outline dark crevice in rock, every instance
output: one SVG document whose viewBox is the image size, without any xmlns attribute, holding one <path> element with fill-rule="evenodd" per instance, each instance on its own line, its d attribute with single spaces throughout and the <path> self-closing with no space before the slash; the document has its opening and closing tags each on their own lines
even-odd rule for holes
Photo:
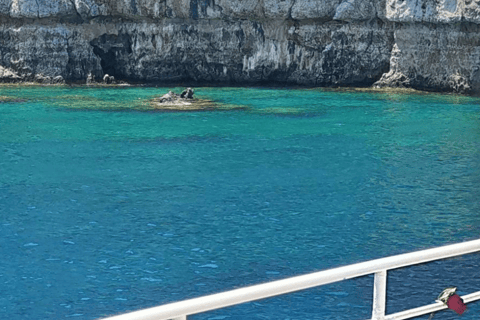
<svg viewBox="0 0 480 320">
<path fill-rule="evenodd" d="M 253 26 L 256 32 L 256 33 L 260 35 L 262 39 L 262 42 L 265 42 L 265 35 L 262 24 L 261 23 L 253 22 Z"/>
<path fill-rule="evenodd" d="M 190 0 L 190 18 L 197 20 L 198 18 L 198 0 Z"/>
<path fill-rule="evenodd" d="M 288 12 L 287 18 L 293 20 L 292 15 L 292 11 L 295 4 L 297 0 L 293 0 L 292 4 L 289 9 Z"/>
<path fill-rule="evenodd" d="M 116 67 L 116 58 L 114 50 L 109 49 L 106 53 L 98 47 L 94 47 L 93 51 L 96 55 L 100 57 L 101 61 L 101 65 L 103 73 L 106 74 L 112 75 L 118 78 L 120 78 L 119 76 L 119 72 L 117 72 Z"/>
<path fill-rule="evenodd" d="M 89 43 L 92 45 L 94 54 L 100 58 L 100 62 L 103 73 L 112 76 L 120 80 L 127 80 L 128 76 L 126 71 L 132 54 L 132 42 L 130 36 L 126 34 L 113 35 L 109 34 L 105 34 L 100 37 L 93 40 Z"/>
<path fill-rule="evenodd" d="M 66 74 L 72 79 L 77 80 L 79 79 L 74 79 L 74 75 L 73 77 L 74 71 L 74 64 L 72 56 L 72 49 L 69 43 L 69 39 L 67 37 L 66 42 L 67 40 L 67 45 L 66 49 L 67 49 L 68 60 L 65 70 L 66 68 Z"/>
<path fill-rule="evenodd" d="M 136 15 L 138 13 L 136 4 L 136 0 L 130 0 L 130 4 L 132 11 L 133 14 Z"/>
<path fill-rule="evenodd" d="M 157 48 L 157 44 L 156 35 L 154 34 L 151 35 L 151 41 L 152 45 L 156 50 Z"/>
<path fill-rule="evenodd" d="M 38 1 L 39 0 L 35 0 L 37 7 L 37 18 L 40 18 L 40 7 Z"/>
</svg>

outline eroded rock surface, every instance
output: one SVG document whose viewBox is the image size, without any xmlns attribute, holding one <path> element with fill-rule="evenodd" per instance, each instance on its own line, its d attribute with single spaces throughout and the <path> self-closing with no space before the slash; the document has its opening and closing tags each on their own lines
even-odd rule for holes
<svg viewBox="0 0 480 320">
<path fill-rule="evenodd" d="M 247 84 L 270 83 L 333 86 L 398 86 L 429 90 L 475 92 L 480 89 L 480 42 L 478 36 L 480 21 L 480 7 L 478 1 L 462 0 L 0 0 L 0 82 L 33 81 L 44 83 L 60 81 L 85 83 L 88 75 L 101 81 L 107 74 L 120 81 L 151 82 L 187 82 L 229 84 Z"/>
</svg>

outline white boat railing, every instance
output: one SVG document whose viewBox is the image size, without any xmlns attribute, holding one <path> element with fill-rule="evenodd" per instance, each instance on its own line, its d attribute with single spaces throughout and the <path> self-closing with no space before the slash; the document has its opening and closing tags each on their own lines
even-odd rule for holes
<svg viewBox="0 0 480 320">
<path fill-rule="evenodd" d="M 462 255 L 480 251 L 480 239 L 456 244 L 383 258 L 289 278 L 210 295 L 172 303 L 106 318 L 103 320 L 186 320 L 187 316 L 258 300 L 294 292 L 366 275 L 374 274 L 374 284 L 372 320 L 397 320 L 413 318 L 447 308 L 443 303 L 439 302 L 389 315 L 385 315 L 387 270 L 389 270 Z M 480 299 L 480 291 L 461 297 L 466 304 Z"/>
</svg>

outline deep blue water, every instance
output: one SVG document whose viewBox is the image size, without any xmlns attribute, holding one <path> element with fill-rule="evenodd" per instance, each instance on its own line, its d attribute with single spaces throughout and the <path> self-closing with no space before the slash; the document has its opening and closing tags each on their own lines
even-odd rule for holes
<svg viewBox="0 0 480 320">
<path fill-rule="evenodd" d="M 411 251 L 480 238 L 480 99 L 446 95 L 251 88 L 197 88 L 196 95 L 245 109 L 198 112 L 154 112 L 141 109 L 148 99 L 166 93 L 169 88 L 76 88 L 0 87 L 0 96 L 16 97 L 18 101 L 0 103 L 0 314 L 8 320 L 73 318 L 91 319 L 249 285 Z M 305 291 L 198 315 L 192 319 L 370 319 L 373 275 Z M 391 271 L 388 280 L 387 314 L 433 302 L 446 286 L 457 286 L 461 295 L 480 290 L 479 254 Z M 474 302 L 462 319 L 479 319 L 480 307 Z M 438 313 L 433 319 L 457 319 L 453 311 Z"/>
</svg>

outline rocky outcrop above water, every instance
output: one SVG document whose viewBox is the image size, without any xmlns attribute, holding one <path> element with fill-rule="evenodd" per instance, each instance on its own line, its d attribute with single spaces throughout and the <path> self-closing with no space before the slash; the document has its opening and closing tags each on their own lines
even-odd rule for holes
<svg viewBox="0 0 480 320">
<path fill-rule="evenodd" d="M 317 86 L 389 86 L 441 91 L 478 92 L 480 88 L 480 43 L 478 36 L 480 21 L 480 6 L 477 1 L 464 0 L 49 0 L 0 0 L 0 81 L 53 83 L 61 81 L 86 83 L 89 73 L 92 79 L 103 80 L 106 74 L 120 81 L 178 83 L 186 82 L 228 85 L 245 84 L 279 84 Z"/>
<path fill-rule="evenodd" d="M 219 105 L 210 100 L 197 99 L 193 97 L 194 91 L 190 88 L 184 90 L 181 94 L 177 94 L 171 91 L 164 95 L 158 98 L 154 98 L 150 103 L 150 105 L 154 110 L 173 111 L 190 111 L 213 110 L 219 108 Z"/>
</svg>

